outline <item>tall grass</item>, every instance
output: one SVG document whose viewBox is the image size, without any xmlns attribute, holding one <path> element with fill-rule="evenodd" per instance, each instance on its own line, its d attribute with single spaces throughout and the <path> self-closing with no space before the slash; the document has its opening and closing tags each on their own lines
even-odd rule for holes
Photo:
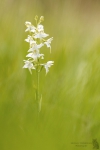
<svg viewBox="0 0 100 150">
<path fill-rule="evenodd" d="M 72 1 L 63 1 L 62 3 L 59 1 L 22 1 L 5 0 L 1 2 L 0 17 L 0 26 L 1 30 L 0 39 L 0 69 L 1 67 L 0 76 L 0 150 L 36 150 L 40 149 L 47 150 L 68 150 L 66 149 L 74 150 L 79 148 L 71 142 L 87 142 L 92 143 L 92 139 L 97 139 L 98 143 L 100 140 L 99 124 L 100 111 L 99 107 L 100 101 L 100 35 L 100 21 L 98 20 L 99 16 L 99 3 L 90 3 L 88 11 L 87 9 L 89 1 L 83 3 L 79 0 L 75 3 Z M 34 23 L 34 15 L 44 15 L 45 19 L 44 24 L 46 33 L 48 33 L 55 38 L 52 43 L 52 52 L 50 57 L 49 52 L 46 48 L 45 58 L 56 61 L 54 65 L 50 70 L 49 74 L 45 77 L 45 71 L 42 72 L 40 76 L 40 87 L 43 98 L 42 105 L 42 109 L 40 113 L 39 120 L 37 120 L 36 111 L 34 83 L 36 81 L 35 72 L 31 76 L 28 71 L 22 69 L 24 59 L 27 52 L 28 46 L 24 41 L 27 35 L 24 31 L 24 21 L 30 21 Z M 92 149 L 93 145 L 88 143 L 85 149 Z"/>
</svg>

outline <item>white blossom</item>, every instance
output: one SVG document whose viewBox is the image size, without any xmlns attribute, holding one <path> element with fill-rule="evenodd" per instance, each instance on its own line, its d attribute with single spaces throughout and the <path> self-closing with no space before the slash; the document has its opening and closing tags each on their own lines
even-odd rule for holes
<svg viewBox="0 0 100 150">
<path fill-rule="evenodd" d="M 36 30 L 36 26 L 35 28 L 31 23 L 31 22 L 26 21 L 25 24 L 27 28 L 25 31 L 25 32 L 30 31 L 28 32 L 33 32 L 33 34 Z"/>
<path fill-rule="evenodd" d="M 31 74 L 32 74 L 32 73 L 31 69 L 35 69 L 34 65 L 33 64 L 30 60 L 24 60 L 24 64 L 25 63 L 23 67 L 24 68 L 28 68 Z"/>
<path fill-rule="evenodd" d="M 53 41 L 53 37 L 51 38 L 50 38 L 45 42 L 43 43 L 46 44 L 47 47 L 50 47 L 50 53 L 51 51 L 51 44 L 50 46 L 52 39 Z"/>
<path fill-rule="evenodd" d="M 27 39 L 24 40 L 29 43 L 30 43 L 30 45 L 34 43 L 36 43 L 36 41 L 34 41 L 32 36 L 28 35 Z"/>
<path fill-rule="evenodd" d="M 43 25 L 38 25 L 37 27 L 37 31 L 40 32 L 44 32 L 44 28 Z"/>
<path fill-rule="evenodd" d="M 31 58 L 35 61 L 37 61 L 38 58 L 44 59 L 44 54 L 40 54 L 39 51 L 34 50 L 34 52 L 30 53 L 27 55 L 25 56 Z"/>
<path fill-rule="evenodd" d="M 51 51 L 51 42 L 53 39 L 53 37 L 52 37 L 48 39 L 46 39 L 49 35 L 50 34 L 46 34 L 44 31 L 44 26 L 40 23 L 45 19 L 43 18 L 45 17 L 41 16 L 39 21 L 38 22 L 38 17 L 36 16 L 35 18 L 37 26 L 36 27 L 32 25 L 32 23 L 28 21 L 25 22 L 26 27 L 27 27 L 25 31 L 25 32 L 29 31 L 29 33 L 28 37 L 24 40 L 29 43 L 29 47 L 28 54 L 25 56 L 29 59 L 28 60 L 24 60 L 24 64 L 25 63 L 23 67 L 24 68 L 28 68 L 30 72 L 31 73 L 32 73 L 32 69 L 37 69 L 35 70 L 41 71 L 43 67 L 44 67 L 46 71 L 46 75 L 49 71 L 49 69 L 54 63 L 54 61 L 49 61 L 46 63 L 41 63 L 40 59 L 44 59 L 44 54 L 41 53 L 40 50 L 45 44 L 47 47 L 48 48 L 50 48 L 50 53 Z"/>
<path fill-rule="evenodd" d="M 27 51 L 29 52 L 33 52 L 35 50 L 39 50 L 44 44 L 43 43 L 39 44 L 35 44 L 37 43 L 35 42 L 31 44 L 31 48 Z"/>
<path fill-rule="evenodd" d="M 44 63 L 44 67 L 46 71 L 46 75 L 49 71 L 49 69 L 54 63 L 54 61 L 48 61 L 45 65 Z"/>
<path fill-rule="evenodd" d="M 37 39 L 38 38 L 40 38 L 41 39 L 46 37 L 50 35 L 43 32 L 39 32 L 41 33 L 38 33 L 33 37 Z"/>
</svg>

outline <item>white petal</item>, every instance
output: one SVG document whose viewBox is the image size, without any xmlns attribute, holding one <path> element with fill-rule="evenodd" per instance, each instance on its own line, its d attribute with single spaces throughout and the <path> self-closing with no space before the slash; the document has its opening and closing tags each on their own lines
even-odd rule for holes
<svg viewBox="0 0 100 150">
<path fill-rule="evenodd" d="M 49 71 L 49 68 L 53 65 L 54 61 L 48 61 L 45 65 L 44 63 L 44 67 L 46 70 L 46 75 Z"/>
<path fill-rule="evenodd" d="M 36 38 L 41 38 L 39 39 L 44 38 L 48 36 L 49 36 L 49 34 L 43 33 L 38 33 L 33 37 Z"/>
<path fill-rule="evenodd" d="M 39 47 L 37 48 L 41 48 L 44 44 L 42 43 L 36 46 Z"/>
<path fill-rule="evenodd" d="M 54 61 L 48 61 L 47 64 L 48 67 L 51 67 L 54 63 Z"/>
<path fill-rule="evenodd" d="M 31 23 L 32 22 L 26 21 L 25 24 L 27 28 L 25 31 L 25 32 L 30 31 L 28 32 L 33 32 L 33 34 L 36 30 L 36 26 L 35 28 Z"/>
<path fill-rule="evenodd" d="M 49 39 L 45 42 L 44 41 L 44 45 L 45 43 L 48 48 L 50 47 L 50 53 L 51 51 L 51 44 L 50 46 L 52 39 L 53 41 L 53 37 Z"/>
<path fill-rule="evenodd" d="M 30 26 L 31 24 L 31 22 L 27 21 L 25 23 L 26 26 Z"/>
<path fill-rule="evenodd" d="M 44 29 L 43 25 L 38 25 L 37 28 L 38 32 L 44 31 Z"/>
<path fill-rule="evenodd" d="M 32 62 L 28 60 L 25 60 L 25 66 L 24 64 L 23 68 L 34 69 L 35 69 L 35 68 Z"/>
</svg>

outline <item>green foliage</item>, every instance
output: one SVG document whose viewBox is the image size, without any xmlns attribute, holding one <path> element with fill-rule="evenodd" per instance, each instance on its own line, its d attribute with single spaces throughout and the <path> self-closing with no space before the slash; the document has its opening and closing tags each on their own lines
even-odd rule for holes
<svg viewBox="0 0 100 150">
<path fill-rule="evenodd" d="M 1 67 L 0 76 L 0 150 L 56 150 L 79 149 L 72 142 L 92 142 L 93 139 L 97 139 L 98 143 L 100 140 L 99 125 L 100 111 L 99 107 L 100 101 L 100 44 L 99 32 L 98 19 L 94 18 L 98 10 L 87 12 L 84 9 L 82 13 L 77 7 L 78 11 L 72 12 L 76 9 L 68 3 L 57 1 L 56 2 L 50 1 L 49 2 L 43 1 L 11 1 L 6 0 L 1 3 L 0 15 L 1 19 L 0 24 L 1 31 L 0 38 L 0 69 Z M 40 76 L 40 87 L 42 95 L 42 109 L 38 118 L 37 113 L 37 108 L 35 100 L 35 89 L 34 84 L 36 80 L 36 76 L 34 72 L 31 76 L 28 70 L 22 69 L 23 65 L 23 60 L 25 57 L 28 46 L 24 41 L 27 36 L 28 35 L 24 32 L 25 28 L 24 24 L 25 20 L 34 22 L 34 18 L 35 14 L 44 16 L 45 31 L 54 37 L 52 44 L 52 52 L 50 56 L 49 50 L 45 49 L 46 53 L 46 59 L 54 60 L 55 64 L 50 68 L 50 72 L 45 77 L 45 69 Z M 85 150 L 94 148 L 92 144 L 85 146 Z M 78 0 L 75 7 L 78 6 Z M 89 21 L 86 17 L 90 18 L 92 16 Z M 91 8 L 95 5 L 91 4 Z"/>
</svg>

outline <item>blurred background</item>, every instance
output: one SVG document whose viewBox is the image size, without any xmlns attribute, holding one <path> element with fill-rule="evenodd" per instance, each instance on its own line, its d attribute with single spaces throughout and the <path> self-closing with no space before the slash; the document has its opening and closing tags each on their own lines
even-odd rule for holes
<svg viewBox="0 0 100 150">
<path fill-rule="evenodd" d="M 97 139 L 98 144 L 100 144 L 100 134 L 99 130 L 100 124 L 100 1 L 98 0 L 54 0 L 13 0 L 4 0 L 0 2 L 0 150 L 66 150 L 68 149 L 73 150 L 81 149 L 85 146 L 85 150 L 93 149 L 92 139 Z M 25 21 L 29 21 L 35 24 L 35 20 L 34 19 L 35 15 L 44 16 L 44 20 L 43 24 L 45 29 L 45 33 L 47 33 L 54 38 L 51 45 L 52 47 L 52 53 L 50 54 L 48 49 L 44 49 L 45 53 L 45 62 L 49 60 L 54 60 L 54 66 L 50 67 L 50 71 L 46 77 L 45 74 L 45 70 L 42 71 L 40 77 L 40 91 L 42 95 L 42 108 L 38 119 L 36 111 L 35 96 L 35 91 L 34 87 L 36 78 L 35 76 L 35 72 L 31 75 L 27 69 L 22 69 L 24 60 L 29 46 L 24 40 L 27 36 L 25 32 Z M 87 144 L 75 144 L 82 142 Z"/>
</svg>

